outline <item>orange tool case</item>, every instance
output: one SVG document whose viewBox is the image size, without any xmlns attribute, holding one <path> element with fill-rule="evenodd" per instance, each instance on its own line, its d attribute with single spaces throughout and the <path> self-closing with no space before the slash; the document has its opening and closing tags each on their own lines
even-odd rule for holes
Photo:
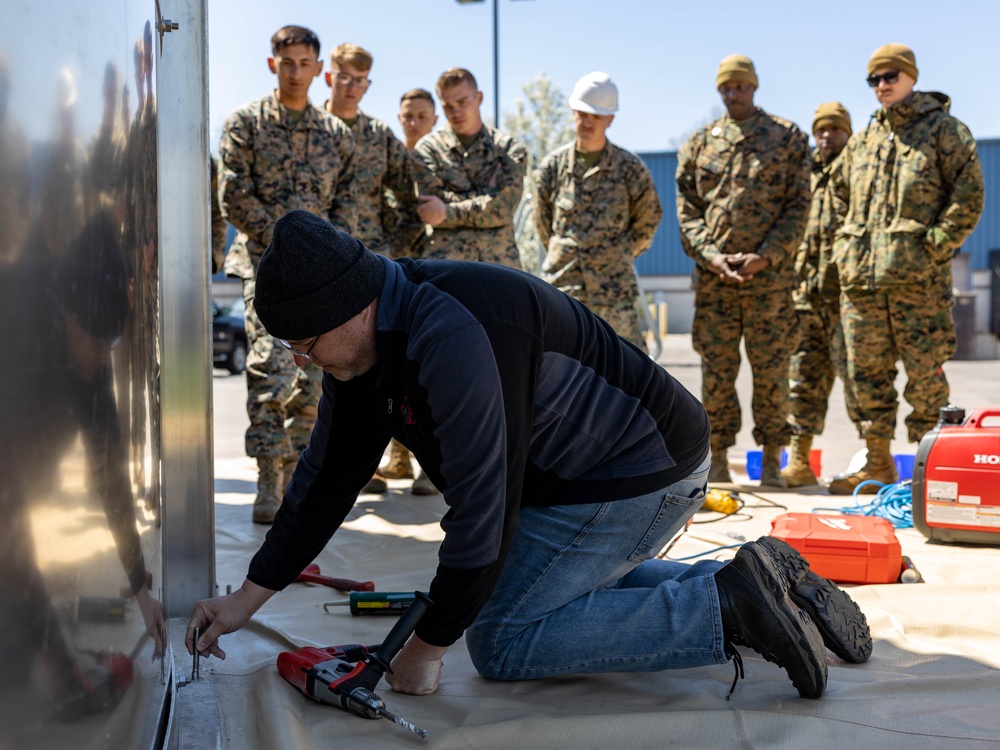
<svg viewBox="0 0 1000 750">
<path fill-rule="evenodd" d="M 895 583 L 900 576 L 902 561 L 901 547 L 890 522 L 884 518 L 867 516 L 802 513 L 784 513 L 773 520 L 771 535 L 781 539 L 796 549 L 809 563 L 811 569 L 821 576 L 840 583 Z"/>
</svg>

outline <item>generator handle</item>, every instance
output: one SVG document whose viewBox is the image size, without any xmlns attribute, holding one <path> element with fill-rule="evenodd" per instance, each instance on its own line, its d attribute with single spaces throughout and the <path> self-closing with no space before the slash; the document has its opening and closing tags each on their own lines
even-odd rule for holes
<svg viewBox="0 0 1000 750">
<path fill-rule="evenodd" d="M 1000 407 L 985 407 L 987 408 L 974 409 L 968 420 L 968 426 L 973 427 L 983 427 L 983 422 L 987 419 L 993 417 L 1000 420 Z"/>
</svg>

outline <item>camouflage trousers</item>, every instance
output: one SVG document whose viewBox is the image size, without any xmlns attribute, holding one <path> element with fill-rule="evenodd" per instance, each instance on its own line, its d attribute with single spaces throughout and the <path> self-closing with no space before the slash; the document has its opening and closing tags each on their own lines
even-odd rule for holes
<svg viewBox="0 0 1000 750">
<path fill-rule="evenodd" d="M 844 384 L 846 408 L 852 423 L 858 424 L 857 402 L 847 376 L 847 364 L 843 330 L 841 324 L 839 298 L 814 296 L 798 304 L 795 312 L 798 330 L 798 344 L 791 357 L 789 375 L 789 395 L 791 412 L 788 420 L 795 434 L 818 435 L 823 432 L 829 397 L 835 378 L 839 376 Z"/>
<path fill-rule="evenodd" d="M 465 247 L 455 250 L 447 231 L 438 230 L 424 246 L 422 259 L 429 260 L 461 260 L 466 261 L 489 262 L 522 270 L 520 255 L 516 246 L 508 246 L 502 243 L 498 245 L 484 243 L 478 247 Z"/>
<path fill-rule="evenodd" d="M 753 376 L 752 413 L 754 422 L 753 437 L 758 445 L 786 445 L 792 429 L 788 423 L 788 377 L 790 356 L 795 343 L 794 336 L 795 318 L 790 293 L 786 291 L 771 291 L 755 294 L 713 284 L 710 288 L 697 290 L 691 340 L 702 361 L 702 401 L 711 422 L 711 444 L 713 449 L 731 448 L 742 425 L 741 409 L 736 388 L 736 381 L 740 365 L 740 341 L 743 340 Z"/>
<path fill-rule="evenodd" d="M 245 436 L 246 454 L 251 457 L 274 457 L 287 458 L 297 455 L 307 446 L 316 420 L 323 373 L 319 367 L 310 364 L 304 369 L 296 366 L 292 354 L 268 334 L 261 324 L 253 308 L 255 280 L 244 280 L 244 297 L 246 304 L 245 328 L 248 340 L 248 351 L 246 365 L 247 387 L 247 411 L 250 423 Z"/>
<path fill-rule="evenodd" d="M 629 264 L 627 274 L 620 274 L 618 279 L 612 274 L 603 275 L 600 286 L 593 284 L 588 285 L 581 274 L 574 269 L 568 273 L 562 274 L 557 282 L 557 288 L 572 297 L 582 302 L 594 313 L 609 323 L 620 336 L 645 351 L 646 344 L 641 335 L 639 315 L 637 305 L 639 298 L 638 284 L 634 272 Z M 592 278 L 596 274 L 588 274 Z"/>
<path fill-rule="evenodd" d="M 951 310 L 952 294 L 950 286 L 934 285 L 930 288 L 912 286 L 884 287 L 876 292 L 846 291 L 841 294 L 841 314 L 847 354 L 847 373 L 857 400 L 859 435 L 892 439 L 895 432 L 898 398 L 894 383 L 897 373 L 897 361 L 902 361 L 907 378 L 903 396 L 913 409 L 905 420 L 909 442 L 916 442 L 937 423 L 939 408 L 948 404 L 949 388 L 942 366 L 955 352 L 956 342 Z"/>
</svg>

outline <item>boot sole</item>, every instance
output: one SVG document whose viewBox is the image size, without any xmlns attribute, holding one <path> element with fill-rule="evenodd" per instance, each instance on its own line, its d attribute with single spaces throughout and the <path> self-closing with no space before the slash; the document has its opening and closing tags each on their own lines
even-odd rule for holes
<svg viewBox="0 0 1000 750">
<path fill-rule="evenodd" d="M 795 549 L 782 540 L 772 537 L 763 537 L 757 542 L 766 549 L 784 573 L 789 583 L 789 594 L 796 605 L 806 612 L 816 625 L 827 648 L 840 658 L 851 663 L 863 663 L 869 659 L 873 650 L 873 643 L 865 615 L 849 595 L 830 581 L 811 571 L 808 561 Z"/>
<path fill-rule="evenodd" d="M 745 569 L 752 579 L 757 590 L 766 597 L 774 597 L 769 612 L 779 624 L 787 642 L 795 648 L 794 662 L 802 667 L 794 671 L 788 667 L 792 660 L 779 661 L 772 650 L 769 642 L 745 643 L 767 660 L 780 666 L 785 670 L 801 697 L 815 699 L 822 696 L 827 682 L 827 668 L 823 639 L 810 617 L 793 602 L 789 595 L 789 585 L 787 579 L 775 560 L 762 545 L 750 541 L 740 549 L 745 552 Z"/>
</svg>

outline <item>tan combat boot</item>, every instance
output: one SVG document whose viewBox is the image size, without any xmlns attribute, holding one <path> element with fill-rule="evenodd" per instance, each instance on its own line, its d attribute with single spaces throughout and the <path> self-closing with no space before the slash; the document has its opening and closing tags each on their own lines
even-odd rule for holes
<svg viewBox="0 0 1000 750">
<path fill-rule="evenodd" d="M 390 453 L 387 465 L 379 470 L 379 475 L 388 479 L 400 479 L 413 478 L 414 476 L 410 459 L 410 452 L 399 442 L 393 439 L 390 445 Z"/>
<path fill-rule="evenodd" d="M 781 471 L 781 476 L 786 482 L 786 487 L 796 487 L 817 485 L 818 481 L 812 469 L 809 461 L 813 438 L 813 435 L 794 435 L 791 440 L 791 454 L 788 466 Z"/>
<path fill-rule="evenodd" d="M 280 505 L 283 492 L 279 486 L 282 475 L 282 459 L 278 457 L 257 457 L 258 470 L 257 493 L 254 503 L 252 519 L 254 523 L 271 524 Z"/>
<path fill-rule="evenodd" d="M 388 487 L 385 479 L 384 479 L 377 471 L 362 490 L 362 492 L 376 494 L 384 493 L 388 491 Z"/>
<path fill-rule="evenodd" d="M 282 466 L 280 494 L 286 492 L 290 483 L 300 455 L 296 454 L 282 459 Z"/>
<path fill-rule="evenodd" d="M 783 488 L 788 486 L 786 479 L 782 476 L 780 464 L 783 445 L 762 445 L 762 468 L 760 482 L 760 486 Z"/>
<path fill-rule="evenodd" d="M 711 450 L 711 461 L 707 481 L 709 483 L 724 483 L 731 484 L 733 481 L 729 468 L 726 448 L 713 448 Z"/>
<path fill-rule="evenodd" d="M 892 484 L 898 482 L 898 475 L 894 460 L 890 452 L 890 438 L 874 437 L 867 437 L 866 441 L 868 452 L 866 464 L 856 473 L 835 478 L 830 483 L 828 487 L 830 493 L 838 495 L 851 495 L 860 483 L 867 480 L 873 480 L 886 484 Z M 881 487 L 872 483 L 862 488 L 859 494 L 876 494 Z"/>
<path fill-rule="evenodd" d="M 430 496 L 440 494 L 438 490 L 425 472 L 422 469 L 419 475 L 412 485 L 411 490 L 411 494 L 419 496 Z"/>
</svg>

